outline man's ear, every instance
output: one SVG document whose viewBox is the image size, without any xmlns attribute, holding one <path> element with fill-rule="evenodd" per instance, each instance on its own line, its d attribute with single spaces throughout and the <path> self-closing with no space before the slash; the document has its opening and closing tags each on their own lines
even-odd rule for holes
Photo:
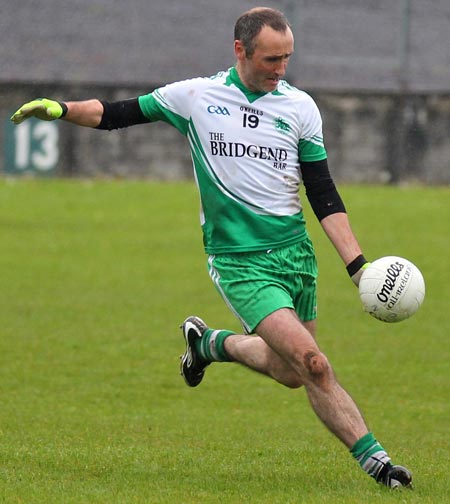
<svg viewBox="0 0 450 504">
<path fill-rule="evenodd" d="M 236 59 L 239 61 L 243 61 L 246 57 L 246 51 L 244 47 L 244 46 L 240 40 L 235 40 L 234 43 L 234 48 Z"/>
</svg>

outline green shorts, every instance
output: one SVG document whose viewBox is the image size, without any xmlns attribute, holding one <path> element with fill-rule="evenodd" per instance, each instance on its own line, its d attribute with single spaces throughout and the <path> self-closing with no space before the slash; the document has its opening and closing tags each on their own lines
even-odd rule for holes
<svg viewBox="0 0 450 504">
<path fill-rule="evenodd" d="M 230 309 L 240 321 L 246 333 L 252 333 L 258 324 L 268 315 L 281 308 L 293 308 L 301 320 L 308 321 L 315 319 L 317 314 L 317 291 L 316 287 L 317 267 L 314 249 L 311 242 L 308 238 L 298 243 L 280 248 L 263 251 L 213 255 L 208 256 L 208 268 L 210 276 L 219 292 Z"/>
</svg>

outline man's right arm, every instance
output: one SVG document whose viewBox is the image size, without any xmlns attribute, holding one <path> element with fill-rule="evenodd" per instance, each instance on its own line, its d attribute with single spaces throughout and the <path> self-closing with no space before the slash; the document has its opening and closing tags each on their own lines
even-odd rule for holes
<svg viewBox="0 0 450 504">
<path fill-rule="evenodd" d="M 16 111 L 11 118 L 12 123 L 18 124 L 31 117 L 35 117 L 41 120 L 49 121 L 60 119 L 81 126 L 109 130 L 128 127 L 129 126 L 151 122 L 141 110 L 138 98 L 135 98 L 113 102 L 103 101 L 96 99 L 81 101 L 60 102 L 44 98 L 34 100 L 25 104 Z"/>
<path fill-rule="evenodd" d="M 63 119 L 78 125 L 95 128 L 100 124 L 103 114 L 104 108 L 102 103 L 98 100 L 94 99 L 85 101 L 71 102 L 60 102 L 44 98 L 40 98 L 28 102 L 23 105 L 12 115 L 11 120 L 14 124 L 19 124 L 29 118 L 34 117 L 41 120 L 50 121 L 58 119 Z"/>
<path fill-rule="evenodd" d="M 103 104 L 98 99 L 90 99 L 92 100 L 65 102 L 67 111 L 61 119 L 74 124 L 81 126 L 96 128 L 101 122 L 104 110 Z"/>
</svg>

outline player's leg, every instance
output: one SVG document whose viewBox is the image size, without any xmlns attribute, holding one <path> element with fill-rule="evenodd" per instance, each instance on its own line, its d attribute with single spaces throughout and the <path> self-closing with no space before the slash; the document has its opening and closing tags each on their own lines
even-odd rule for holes
<svg viewBox="0 0 450 504">
<path fill-rule="evenodd" d="M 278 355 L 271 349 L 263 339 L 256 335 L 235 334 L 225 330 L 221 331 L 210 329 L 203 320 L 195 316 L 191 316 L 186 319 L 182 326 L 183 332 L 186 342 L 186 351 L 181 357 L 181 373 L 187 385 L 194 387 L 200 384 L 203 378 L 206 367 L 212 362 L 219 362 L 234 361 L 243 365 L 250 369 L 270 377 L 287 387 L 294 388 L 300 387 L 302 383 L 296 371 L 292 368 Z"/>
<path fill-rule="evenodd" d="M 280 309 L 267 316 L 256 328 L 257 335 L 229 335 L 224 341 L 224 348 L 230 359 L 271 377 L 287 386 L 298 387 L 304 384 L 313 409 L 327 427 L 350 448 L 368 432 L 367 428 L 361 414 L 352 399 L 338 383 L 326 357 L 320 350 L 312 335 L 300 321 L 292 309 Z M 311 321 L 307 324 L 311 329 L 315 330 L 315 323 Z"/>
<path fill-rule="evenodd" d="M 298 388 L 303 384 L 297 372 L 290 366 L 275 352 L 270 348 L 262 338 L 256 335 L 232 335 L 225 340 L 224 347 L 231 360 L 235 361 L 255 371 L 270 377 L 280 383 L 291 388 Z"/>
<path fill-rule="evenodd" d="M 395 488 L 401 486 L 412 488 L 412 478 L 410 472 L 402 466 L 392 465 L 390 457 L 368 429 L 358 408 L 353 400 L 337 381 L 332 368 L 327 358 L 320 350 L 312 336 L 300 322 L 293 310 L 281 309 L 265 318 L 258 326 L 256 330 L 272 349 L 284 359 L 299 375 L 304 385 L 311 404 L 315 412 L 322 421 L 350 450 L 352 455 L 359 463 L 362 469 L 379 482 L 387 486 Z"/>
<path fill-rule="evenodd" d="M 272 350 L 282 358 L 298 375 L 305 387 L 311 404 L 315 412 L 327 427 L 350 448 L 369 431 L 356 405 L 349 395 L 338 383 L 327 357 L 322 353 L 313 337 L 300 322 L 294 311 L 290 309 L 280 309 L 266 317 L 257 327 L 256 331 Z"/>
<path fill-rule="evenodd" d="M 266 317 L 256 328 L 257 335 L 246 335 L 228 334 L 223 341 L 223 348 L 230 361 L 235 361 L 251 369 L 271 377 L 283 384 L 294 388 L 305 385 L 310 402 L 315 412 L 327 427 L 350 448 L 361 438 L 369 432 L 361 415 L 350 396 L 338 383 L 326 356 L 322 353 L 312 335 L 300 321 L 292 309 L 279 309 Z M 309 326 L 314 329 L 315 324 L 310 321 Z"/>
<path fill-rule="evenodd" d="M 292 388 L 297 388 L 303 385 L 303 381 L 297 372 L 260 337 L 256 334 L 250 335 L 233 335 L 224 341 L 224 348 L 231 360 L 235 361 L 251 369 L 274 379 L 285 386 Z M 314 337 L 316 328 L 316 322 L 314 320 L 301 323 Z"/>
</svg>

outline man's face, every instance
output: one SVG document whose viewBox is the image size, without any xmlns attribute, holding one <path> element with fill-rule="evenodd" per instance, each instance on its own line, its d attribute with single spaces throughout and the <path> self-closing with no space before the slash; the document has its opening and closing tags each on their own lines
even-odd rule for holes
<svg viewBox="0 0 450 504">
<path fill-rule="evenodd" d="M 237 59 L 237 67 L 238 73 L 242 81 L 247 88 L 253 91 L 262 92 L 271 92 L 276 89 L 279 81 L 285 74 L 290 56 L 292 55 L 294 48 L 294 40 L 292 32 L 289 28 L 284 32 L 279 32 L 274 30 L 268 26 L 264 26 L 255 39 L 256 46 L 253 55 L 248 59 L 245 49 L 239 40 L 235 41 L 235 52 Z"/>
</svg>

